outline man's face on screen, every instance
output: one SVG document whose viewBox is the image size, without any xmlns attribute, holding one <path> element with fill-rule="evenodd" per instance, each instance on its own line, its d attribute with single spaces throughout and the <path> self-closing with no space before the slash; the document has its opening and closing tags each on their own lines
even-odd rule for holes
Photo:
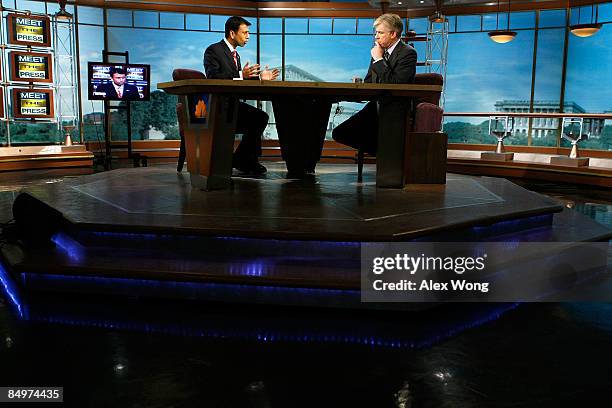
<svg viewBox="0 0 612 408">
<path fill-rule="evenodd" d="M 230 32 L 231 39 L 235 42 L 235 46 L 241 46 L 241 47 L 245 46 L 249 39 L 250 34 L 248 26 L 245 24 L 241 24 L 237 32 L 231 31 Z"/>
<path fill-rule="evenodd" d="M 115 85 L 118 86 L 123 86 L 126 81 L 126 76 L 125 74 L 115 73 L 112 76 L 112 80 Z"/>
</svg>

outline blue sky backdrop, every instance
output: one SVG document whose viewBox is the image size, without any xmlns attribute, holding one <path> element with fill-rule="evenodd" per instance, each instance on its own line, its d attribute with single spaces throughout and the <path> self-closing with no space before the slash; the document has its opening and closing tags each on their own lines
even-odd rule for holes
<svg viewBox="0 0 612 408">
<path fill-rule="evenodd" d="M 494 111 L 495 101 L 506 99 L 529 100 L 533 59 L 535 30 L 531 29 L 535 21 L 533 12 L 511 15 L 511 28 L 519 30 L 515 41 L 505 44 L 491 42 L 486 32 L 462 32 L 449 34 L 448 63 L 446 83 L 446 112 L 481 112 Z M 286 19 L 286 48 L 285 63 L 294 65 L 326 81 L 349 82 L 353 76 L 364 77 L 369 63 L 369 52 L 373 40 L 370 34 L 359 35 L 342 33 L 355 32 L 356 19 L 341 19 L 334 22 L 332 35 L 331 19 L 311 19 Z M 223 38 L 223 24 L 228 16 L 212 16 L 210 24 L 207 16 L 187 15 L 187 28 L 202 30 L 220 30 L 215 32 L 119 27 L 109 27 L 108 32 L 109 49 L 115 51 L 129 50 L 131 62 L 152 65 L 152 81 L 154 88 L 156 83 L 171 80 L 172 69 L 179 67 L 203 70 L 202 59 L 204 48 Z M 612 88 L 607 81 L 612 61 L 609 45 L 612 41 L 612 27 L 607 23 L 600 32 L 591 38 L 578 38 L 570 34 L 566 91 L 566 101 L 574 101 L 590 112 L 601 112 L 612 109 Z M 560 100 L 564 35 L 564 28 L 547 28 L 539 30 L 536 73 L 535 100 Z M 272 66 L 281 66 L 281 18 L 261 19 L 260 35 L 261 63 Z M 102 27 L 80 25 L 81 73 L 85 79 L 87 61 L 100 60 L 103 43 Z M 480 30 L 481 20 L 479 16 L 463 16 L 452 20 L 452 26 L 459 30 Z M 253 23 L 251 40 L 247 46 L 238 50 L 243 62 L 256 62 L 257 30 Z M 541 14 L 542 26 L 553 27 L 563 22 L 563 10 L 552 10 Z M 182 13 L 161 13 L 159 19 L 164 27 L 183 27 Z M 157 12 L 140 12 L 133 16 L 138 26 L 152 26 L 157 24 Z M 114 10 L 109 15 L 109 22 L 118 25 L 131 25 L 131 14 L 123 10 Z M 101 18 L 101 10 L 80 6 L 79 20 L 94 23 Z M 486 15 L 482 20 L 483 29 L 492 29 L 496 24 L 494 16 Z M 370 33 L 372 20 L 360 21 L 356 32 Z M 611 6 L 600 6 L 600 20 L 612 18 Z M 415 43 L 420 61 L 425 58 L 425 43 Z M 411 21 L 411 26 L 423 31 L 421 19 Z M 99 109 L 86 102 L 84 112 Z M 309 25 L 310 31 L 322 34 L 304 34 Z M 500 16 L 500 23 L 507 21 Z"/>
</svg>

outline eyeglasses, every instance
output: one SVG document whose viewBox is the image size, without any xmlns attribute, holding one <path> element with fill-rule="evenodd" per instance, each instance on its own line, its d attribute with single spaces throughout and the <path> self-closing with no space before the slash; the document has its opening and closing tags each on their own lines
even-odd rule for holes
<svg viewBox="0 0 612 408">
<path fill-rule="evenodd" d="M 376 30 L 374 33 L 374 35 L 382 35 L 387 33 L 391 33 L 393 31 L 380 31 Z"/>
</svg>

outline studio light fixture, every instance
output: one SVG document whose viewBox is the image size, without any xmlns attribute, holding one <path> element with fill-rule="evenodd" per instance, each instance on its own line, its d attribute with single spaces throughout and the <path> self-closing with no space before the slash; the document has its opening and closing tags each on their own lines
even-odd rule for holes
<svg viewBox="0 0 612 408">
<path fill-rule="evenodd" d="M 595 34 L 601 29 L 602 25 L 601 23 L 597 23 L 598 15 L 598 8 L 596 9 L 593 1 L 591 8 L 591 22 L 584 24 L 580 24 L 580 7 L 578 7 L 578 24 L 572 25 L 570 27 L 570 32 L 575 35 L 579 37 L 589 37 Z"/>
<path fill-rule="evenodd" d="M 429 21 L 431 22 L 438 23 L 442 23 L 446 21 L 447 21 L 446 17 L 443 15 L 437 10 L 430 16 L 429 17 Z"/>
<path fill-rule="evenodd" d="M 58 20 L 62 20 L 64 21 L 71 20 L 73 19 L 73 15 L 67 11 L 66 11 L 65 7 L 66 7 L 67 0 L 58 0 L 59 6 L 60 6 L 60 10 L 55 14 L 55 18 Z"/>
<path fill-rule="evenodd" d="M 499 20 L 500 4 L 500 0 L 497 3 L 498 7 L 496 17 L 496 30 L 488 32 L 490 39 L 497 43 L 507 43 L 511 41 L 516 37 L 517 33 L 513 31 L 510 31 L 509 27 L 510 17 L 510 0 L 508 0 L 507 25 L 506 30 L 499 30 Z"/>
</svg>

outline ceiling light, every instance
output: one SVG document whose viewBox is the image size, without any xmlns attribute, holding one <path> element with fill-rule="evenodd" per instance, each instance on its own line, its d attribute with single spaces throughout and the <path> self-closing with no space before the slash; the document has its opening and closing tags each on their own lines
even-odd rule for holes
<svg viewBox="0 0 612 408">
<path fill-rule="evenodd" d="M 579 37 L 589 37 L 595 34 L 601 29 L 602 25 L 601 23 L 591 23 L 589 24 L 582 24 L 574 25 L 570 26 L 571 33 Z"/>
<path fill-rule="evenodd" d="M 572 25 L 570 27 L 570 32 L 575 35 L 579 37 L 589 37 L 593 35 L 599 31 L 602 27 L 602 23 L 597 23 L 598 15 L 598 7 L 595 11 L 595 6 L 593 2 L 591 10 L 591 22 L 586 24 L 580 24 L 580 7 L 578 7 L 578 24 Z M 595 17 L 595 21 L 593 21 L 593 17 Z"/>
<path fill-rule="evenodd" d="M 436 11 L 433 15 L 429 16 L 429 21 L 431 22 L 438 23 L 442 23 L 447 21 L 446 17 L 443 15 L 438 11 Z"/>
<path fill-rule="evenodd" d="M 506 43 L 511 41 L 516 37 L 517 33 L 512 31 L 504 30 L 496 30 L 488 33 L 490 39 L 497 43 Z"/>
<path fill-rule="evenodd" d="M 64 21 L 73 19 L 73 15 L 70 13 L 65 9 L 67 0 L 60 0 L 58 1 L 60 8 L 60 9 L 55 15 L 56 20 L 64 20 Z"/>
<path fill-rule="evenodd" d="M 510 19 L 510 0 L 508 0 L 507 25 L 506 30 L 499 30 L 499 18 L 500 4 L 500 0 L 498 0 L 498 8 L 496 16 L 496 30 L 492 31 L 488 33 L 490 39 L 497 43 L 507 43 L 511 41 L 516 37 L 517 33 L 513 31 L 510 31 L 509 25 Z"/>
</svg>

